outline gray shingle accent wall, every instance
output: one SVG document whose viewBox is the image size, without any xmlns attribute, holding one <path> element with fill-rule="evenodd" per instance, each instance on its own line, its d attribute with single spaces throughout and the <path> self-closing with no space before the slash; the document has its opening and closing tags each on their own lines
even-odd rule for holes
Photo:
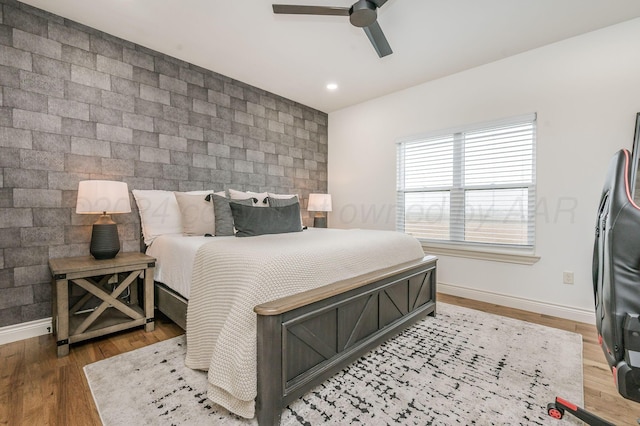
<svg viewBox="0 0 640 426">
<path fill-rule="evenodd" d="M 327 114 L 235 80 L 12 0 L 0 0 L 0 327 L 51 316 L 51 297 L 48 258 L 88 255 L 91 225 L 97 217 L 74 214 L 78 181 L 88 179 L 123 180 L 132 189 L 161 189 L 174 191 L 235 189 L 300 194 L 305 201 L 310 192 L 325 192 L 327 187 Z M 114 215 L 125 251 L 139 251 L 140 221 L 132 199 L 132 214 Z"/>
</svg>

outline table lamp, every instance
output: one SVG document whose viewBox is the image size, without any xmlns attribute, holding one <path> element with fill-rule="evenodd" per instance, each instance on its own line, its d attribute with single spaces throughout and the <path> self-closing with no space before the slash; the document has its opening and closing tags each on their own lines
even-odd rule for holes
<svg viewBox="0 0 640 426">
<path fill-rule="evenodd" d="M 327 194 L 310 194 L 308 202 L 307 210 L 310 211 L 316 212 L 314 218 L 314 228 L 327 228 L 327 221 L 326 212 L 332 211 L 332 206 L 331 195 Z"/>
<path fill-rule="evenodd" d="M 90 248 L 90 252 L 95 259 L 110 259 L 115 257 L 121 248 L 116 223 L 111 219 L 110 214 L 117 213 L 130 213 L 131 211 L 127 184 L 125 182 L 98 180 L 79 181 L 76 214 L 101 214 L 100 218 L 93 224 Z"/>
</svg>

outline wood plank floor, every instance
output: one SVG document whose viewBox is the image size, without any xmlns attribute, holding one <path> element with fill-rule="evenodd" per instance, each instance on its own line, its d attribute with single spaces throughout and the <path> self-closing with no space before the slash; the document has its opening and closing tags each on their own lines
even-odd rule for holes
<svg viewBox="0 0 640 426">
<path fill-rule="evenodd" d="M 82 369 L 87 364 L 164 340 L 182 334 L 183 330 L 158 314 L 155 331 L 146 334 L 142 329 L 126 331 L 118 334 L 72 345 L 69 357 L 57 358 L 54 338 L 50 335 L 42 336 L 0 346 L 0 425 L 101 425 L 100 420 Z M 485 303 L 440 294 L 438 300 L 578 333 L 583 336 L 583 359 L 585 408 L 618 425 L 637 425 L 637 419 L 640 415 L 640 404 L 626 400 L 617 393 L 607 365 L 598 345 L 595 327 L 585 324 Z M 551 356 L 548 362 L 554 362 Z"/>
</svg>

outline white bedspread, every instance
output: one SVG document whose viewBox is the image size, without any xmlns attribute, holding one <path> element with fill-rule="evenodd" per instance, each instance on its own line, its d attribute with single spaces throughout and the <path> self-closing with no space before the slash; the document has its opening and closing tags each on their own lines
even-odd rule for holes
<svg viewBox="0 0 640 426">
<path fill-rule="evenodd" d="M 212 237 L 196 236 L 186 236 L 182 234 L 165 234 L 155 238 L 153 242 L 146 250 L 146 254 L 155 257 L 157 261 L 154 270 L 154 280 L 164 284 L 181 295 L 186 299 L 189 299 L 192 275 L 192 267 L 198 249 L 203 245 L 211 241 Z M 217 241 L 228 239 L 233 239 L 236 237 L 214 237 Z"/>
<path fill-rule="evenodd" d="M 420 244 L 415 238 L 398 232 L 356 230 L 310 229 L 302 232 L 243 238 L 215 239 L 199 248 L 194 263 L 192 284 L 187 313 L 187 354 L 185 363 L 190 368 L 208 370 L 208 397 L 216 403 L 243 417 L 252 418 L 255 410 L 254 401 L 257 394 L 256 349 L 256 315 L 253 311 L 254 306 L 289 295 L 398 264 L 422 258 L 424 254 Z"/>
</svg>

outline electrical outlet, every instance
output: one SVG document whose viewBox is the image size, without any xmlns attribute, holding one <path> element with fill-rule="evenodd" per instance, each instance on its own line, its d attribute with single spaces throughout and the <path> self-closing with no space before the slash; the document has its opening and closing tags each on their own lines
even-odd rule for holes
<svg viewBox="0 0 640 426">
<path fill-rule="evenodd" d="M 563 271 L 563 283 L 566 284 L 574 284 L 574 273 L 569 271 L 565 271 L 564 273 Z"/>
</svg>

